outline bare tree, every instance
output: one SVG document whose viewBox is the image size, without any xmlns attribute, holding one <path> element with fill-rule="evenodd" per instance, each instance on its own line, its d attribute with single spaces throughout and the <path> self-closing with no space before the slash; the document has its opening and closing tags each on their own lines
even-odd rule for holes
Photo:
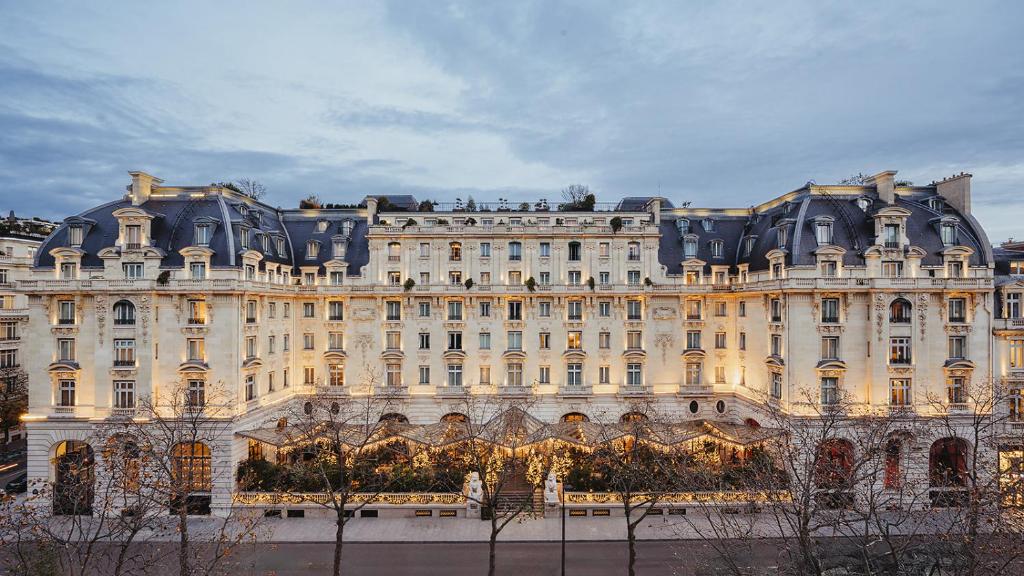
<svg viewBox="0 0 1024 576">
<path fill-rule="evenodd" d="M 593 211 L 596 201 L 596 197 L 590 190 L 588 186 L 581 184 L 572 184 L 562 189 L 562 194 L 564 201 L 558 208 L 562 211 Z"/>
<path fill-rule="evenodd" d="M 524 451 L 532 434 L 537 432 L 544 425 L 527 413 L 532 401 L 522 399 L 484 400 L 468 396 L 462 402 L 465 421 L 461 423 L 465 438 L 455 448 L 471 471 L 479 475 L 479 484 L 471 481 L 467 491 L 467 499 L 480 507 L 482 517 L 490 523 L 488 574 L 494 576 L 496 568 L 496 546 L 499 535 L 510 523 L 533 512 L 533 497 L 537 489 L 526 478 L 528 464 Z"/>
<path fill-rule="evenodd" d="M 281 490 L 295 499 L 304 499 L 308 493 L 322 493 L 325 498 L 312 500 L 334 513 L 336 527 L 333 558 L 333 575 L 338 576 L 342 573 L 345 528 L 349 521 L 357 516 L 361 510 L 392 485 L 394 479 L 377 471 L 377 462 L 384 458 L 389 447 L 383 442 L 391 437 L 389 428 L 393 423 L 384 417 L 390 412 L 392 401 L 388 395 L 373 394 L 376 377 L 368 372 L 362 385 L 349 391 L 349 395 L 317 395 L 308 397 L 301 405 L 290 409 L 287 416 L 289 443 L 298 447 L 291 473 L 293 478 Z"/>
<path fill-rule="evenodd" d="M 260 182 L 254 179 L 248 178 L 240 178 L 233 183 L 240 192 L 255 200 L 260 200 L 266 195 L 266 187 Z"/>
</svg>

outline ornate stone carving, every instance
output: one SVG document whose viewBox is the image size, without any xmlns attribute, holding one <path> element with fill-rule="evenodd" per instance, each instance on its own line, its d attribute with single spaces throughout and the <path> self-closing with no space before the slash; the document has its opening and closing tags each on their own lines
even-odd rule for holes
<svg viewBox="0 0 1024 576">
<path fill-rule="evenodd" d="M 918 299 L 917 306 L 921 340 L 924 341 L 926 334 L 927 317 L 929 301 L 929 294 L 923 293 L 918 295 Z"/>
<path fill-rule="evenodd" d="M 950 335 L 965 335 L 970 334 L 973 330 L 973 326 L 969 325 L 951 325 L 947 324 L 945 327 L 945 332 Z"/>
<path fill-rule="evenodd" d="M 149 341 L 148 340 L 149 317 L 151 309 L 151 301 L 150 296 L 146 295 L 140 296 L 138 307 L 139 319 L 141 323 L 142 333 L 142 339 L 144 343 Z"/>
<path fill-rule="evenodd" d="M 365 333 L 361 333 L 356 335 L 355 340 L 356 347 L 360 349 L 364 354 L 373 349 L 374 345 L 374 340 L 372 335 Z"/>
<path fill-rule="evenodd" d="M 656 336 L 655 341 L 655 345 L 661 350 L 662 356 L 662 362 L 666 361 L 668 351 L 674 346 L 674 335 L 670 333 L 661 333 Z"/>
<path fill-rule="evenodd" d="M 661 307 L 654 308 L 652 312 L 652 316 L 654 320 L 670 320 L 676 318 L 676 309 L 671 307 L 665 306 L 659 306 Z"/>
<path fill-rule="evenodd" d="M 883 338 L 883 331 L 885 314 L 887 307 L 887 297 L 883 294 L 876 294 L 874 301 L 874 311 L 876 323 L 877 340 L 881 342 Z"/>
<path fill-rule="evenodd" d="M 353 319 L 359 321 L 372 321 L 377 316 L 376 312 L 373 308 L 365 307 L 357 307 L 352 310 L 351 313 Z"/>
<path fill-rule="evenodd" d="M 844 330 L 844 326 L 832 324 L 824 325 L 818 324 L 818 331 L 820 334 L 831 335 L 836 335 L 841 334 Z"/>
<path fill-rule="evenodd" d="M 97 339 L 99 344 L 103 345 L 105 329 L 107 304 L 107 296 L 101 293 L 97 293 L 94 298 L 95 313 L 97 328 Z"/>
</svg>

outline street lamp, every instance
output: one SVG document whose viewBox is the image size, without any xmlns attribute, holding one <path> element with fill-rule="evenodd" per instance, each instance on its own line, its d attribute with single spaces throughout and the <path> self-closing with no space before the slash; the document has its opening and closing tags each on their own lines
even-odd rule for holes
<svg viewBox="0 0 1024 576">
<path fill-rule="evenodd" d="M 563 483 L 561 514 L 561 576 L 565 576 L 566 540 L 566 531 L 565 514 L 566 492 L 572 491 L 573 487 L 570 485 Z"/>
</svg>

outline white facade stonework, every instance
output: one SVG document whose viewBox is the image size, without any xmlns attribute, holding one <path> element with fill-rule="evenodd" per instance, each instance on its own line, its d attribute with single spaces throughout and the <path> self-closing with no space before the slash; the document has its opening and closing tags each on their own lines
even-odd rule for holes
<svg viewBox="0 0 1024 576">
<path fill-rule="evenodd" d="M 495 207 L 489 211 L 455 209 L 420 212 L 408 197 L 368 198 L 359 208 L 277 210 L 220 187 L 168 187 L 145 173 L 135 173 L 126 198 L 68 219 L 44 244 L 30 276 L 17 282 L 25 310 L 23 364 L 30 374 L 29 475 L 35 486 L 54 477 L 52 455 L 61 440 L 88 440 L 99 422 L 133 415 L 132 407 L 117 398 L 130 383 L 136 399 L 190 380 L 227 391 L 234 431 L 262 427 L 282 404 L 307 394 L 398 393 L 399 411 L 416 425 L 434 422 L 457 407 L 456 391 L 479 395 L 528 394 L 536 397 L 534 416 L 551 422 L 572 411 L 617 420 L 630 398 L 649 398 L 672 417 L 741 423 L 759 417 L 757 406 L 767 398 L 796 413 L 806 396 L 826 402 L 836 388 L 862 404 L 927 415 L 964 408 L 955 387 L 1014 378 L 1024 366 L 1011 363 L 1011 341 L 1024 338 L 1020 307 L 1011 319 L 1004 303 L 1024 285 L 1001 273 L 989 241 L 969 212 L 970 175 L 961 175 L 926 187 L 894 186 L 894 172 L 883 172 L 865 186 L 806 186 L 749 209 L 673 208 L 665 198 L 630 198 L 606 210 L 572 211 Z M 233 465 L 246 457 L 247 441 L 236 436 L 211 447 L 215 470 L 214 505 L 228 505 Z"/>
</svg>

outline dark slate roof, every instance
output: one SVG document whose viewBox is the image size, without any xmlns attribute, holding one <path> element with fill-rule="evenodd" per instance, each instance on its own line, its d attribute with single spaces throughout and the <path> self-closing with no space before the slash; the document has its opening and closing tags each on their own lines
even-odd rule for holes
<svg viewBox="0 0 1024 576">
<path fill-rule="evenodd" d="M 419 204 L 415 197 L 411 195 L 375 195 L 374 197 L 379 200 L 386 199 L 394 209 L 395 208 L 406 211 L 417 211 Z M 359 207 L 366 207 L 366 202 L 365 199 L 359 203 Z"/>
<path fill-rule="evenodd" d="M 629 196 L 620 200 L 616 207 L 616 211 L 642 211 L 650 201 L 657 197 L 651 196 Z M 662 209 L 669 209 L 673 208 L 673 204 L 667 199 L 662 198 Z"/>
<path fill-rule="evenodd" d="M 308 216 L 307 211 L 287 212 L 283 220 L 295 249 L 295 266 L 322 265 L 332 258 L 332 242 L 334 237 L 342 234 L 342 223 L 346 220 L 353 220 L 353 228 L 349 236 L 345 259 L 348 264 L 347 274 L 359 276 L 361 267 L 366 265 L 369 260 L 368 241 L 366 237 L 368 226 L 365 218 L 354 212 L 346 212 L 331 210 Z M 320 243 L 320 248 L 315 259 L 306 259 L 306 245 L 309 240 L 315 240 Z M 318 232 L 317 224 L 324 219 L 329 223 L 324 232 Z"/>
</svg>

